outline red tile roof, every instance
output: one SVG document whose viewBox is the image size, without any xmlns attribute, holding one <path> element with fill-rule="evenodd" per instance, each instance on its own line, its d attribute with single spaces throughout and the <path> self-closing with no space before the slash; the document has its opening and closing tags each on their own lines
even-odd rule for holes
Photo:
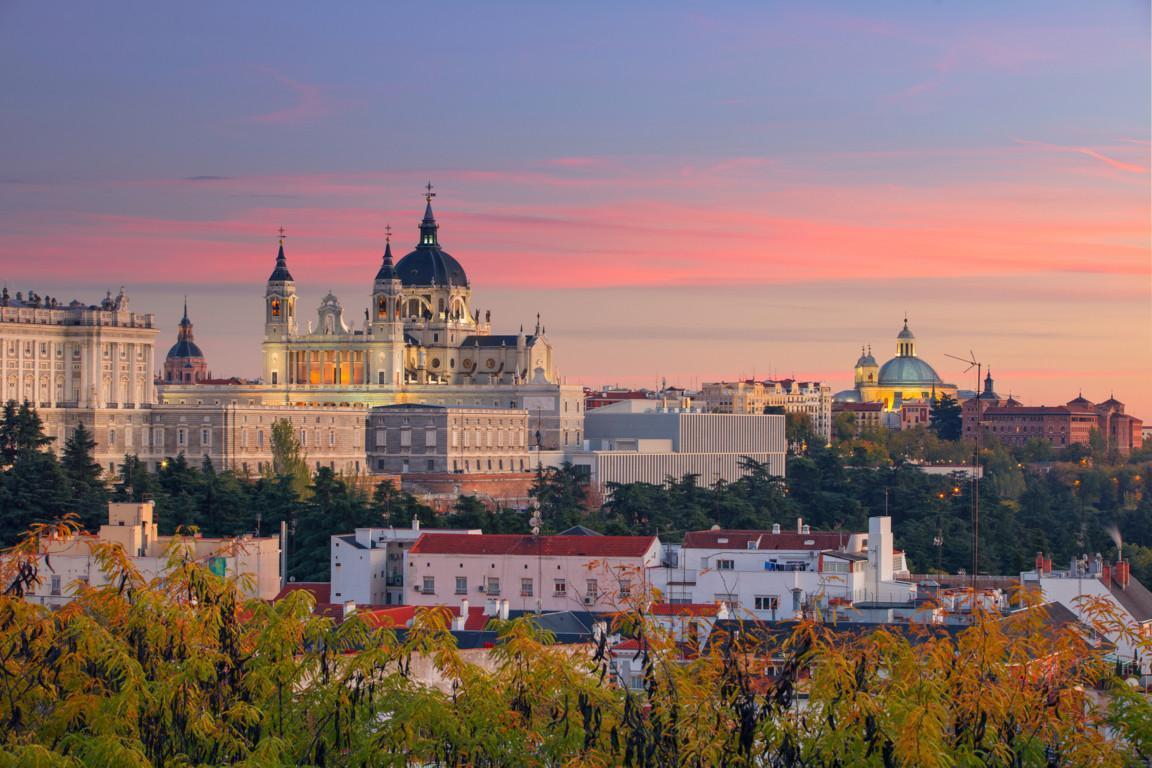
<svg viewBox="0 0 1152 768">
<path fill-rule="evenodd" d="M 395 606 L 383 608 L 366 608 L 362 610 L 358 610 L 357 615 L 369 626 L 375 628 L 397 628 L 406 626 L 412 619 L 416 611 L 416 606 Z"/>
<path fill-rule="evenodd" d="M 703 617 L 714 617 L 718 615 L 720 607 L 718 603 L 702 604 L 680 604 L 659 603 L 651 605 L 650 613 L 655 616 L 680 616 Z"/>
<path fill-rule="evenodd" d="M 439 534 L 435 535 L 422 535 L 409 551 L 410 555 L 431 554 L 462 555 L 510 555 L 562 557 L 566 556 L 605 557 L 640 557 L 647 553 L 658 540 L 653 536 L 541 536 L 496 534 L 480 535 L 454 534 Z"/>
<path fill-rule="evenodd" d="M 280 601 L 293 592 L 302 590 L 311 593 L 317 605 L 330 603 L 330 594 L 331 586 L 329 582 L 293 582 L 287 584 L 273 599 L 274 602 Z"/>
<path fill-rule="evenodd" d="M 755 550 L 838 550 L 848 543 L 851 532 L 821 531 L 806 533 L 782 532 L 777 534 L 764 531 L 732 530 L 705 530 L 686 533 L 683 545 L 684 549 L 695 548 L 742 550 L 749 549 L 748 542 L 755 542 Z"/>
</svg>

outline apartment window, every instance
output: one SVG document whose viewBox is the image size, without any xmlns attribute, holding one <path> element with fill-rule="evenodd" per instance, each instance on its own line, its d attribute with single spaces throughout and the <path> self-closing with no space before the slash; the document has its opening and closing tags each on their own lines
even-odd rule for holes
<svg viewBox="0 0 1152 768">
<path fill-rule="evenodd" d="M 260 450 L 264 448 L 264 433 L 261 429 L 257 433 L 257 446 Z"/>
<path fill-rule="evenodd" d="M 202 446 L 206 446 L 210 444 L 210 431 L 207 429 L 202 429 L 201 432 L 200 441 Z"/>
<path fill-rule="evenodd" d="M 599 594 L 598 585 L 598 581 L 595 579 L 588 579 L 586 582 L 586 596 L 595 600 Z"/>
<path fill-rule="evenodd" d="M 434 471 L 434 460 L 429 458 L 426 462 L 426 469 L 430 472 Z"/>
<path fill-rule="evenodd" d="M 554 579 L 554 596 L 562 596 L 566 595 L 566 579 Z"/>
<path fill-rule="evenodd" d="M 521 596 L 528 597 L 533 596 L 533 579 L 529 578 L 521 578 Z"/>
<path fill-rule="evenodd" d="M 437 444 L 436 435 L 436 431 L 433 429 L 428 429 L 425 434 L 425 446 L 428 448 L 435 448 Z"/>
<path fill-rule="evenodd" d="M 460 595 L 467 595 L 467 577 L 457 576 L 455 579 L 455 594 Z"/>
<path fill-rule="evenodd" d="M 718 602 L 723 603 L 733 610 L 739 607 L 739 599 L 737 594 L 733 593 L 716 593 L 714 596 L 715 601 Z"/>
<path fill-rule="evenodd" d="M 491 595 L 495 595 L 497 596 L 501 594 L 500 581 L 499 577 L 487 577 L 487 583 L 486 594 Z"/>
<path fill-rule="evenodd" d="M 422 591 L 425 594 L 435 594 L 435 580 L 434 576 L 423 576 Z"/>
<path fill-rule="evenodd" d="M 408 429 L 403 429 L 400 434 L 400 447 L 411 447 L 411 431 Z"/>
<path fill-rule="evenodd" d="M 181 447 L 186 446 L 186 429 L 180 428 L 177 432 L 177 445 Z"/>
<path fill-rule="evenodd" d="M 754 607 L 756 611 L 770 611 L 774 612 L 778 610 L 779 606 L 779 600 L 778 596 L 772 595 L 766 596 L 755 596 L 754 601 Z"/>
<path fill-rule="evenodd" d="M 51 596 L 61 596 L 61 583 L 62 579 L 60 575 L 51 575 Z"/>
<path fill-rule="evenodd" d="M 716 561 L 716 570 L 734 570 L 734 561 L 730 559 L 720 559 Z"/>
<path fill-rule="evenodd" d="M 328 443 L 329 447 L 334 447 L 336 443 L 336 438 L 334 430 L 330 430 L 328 437 Z"/>
<path fill-rule="evenodd" d="M 619 584 L 619 596 L 625 598 L 631 596 L 632 585 L 630 579 L 620 579 Z"/>
<path fill-rule="evenodd" d="M 108 441 L 110 445 L 115 445 L 116 441 L 116 433 L 114 429 L 109 429 L 108 434 Z"/>
</svg>

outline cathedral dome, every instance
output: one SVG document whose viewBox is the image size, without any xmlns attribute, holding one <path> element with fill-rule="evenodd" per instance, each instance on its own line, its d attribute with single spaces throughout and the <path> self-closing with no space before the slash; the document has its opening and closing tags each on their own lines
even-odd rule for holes
<svg viewBox="0 0 1152 768">
<path fill-rule="evenodd" d="M 433 194 L 429 183 L 429 191 L 426 197 L 426 210 L 420 226 L 420 240 L 415 250 L 403 257 L 395 266 L 395 272 L 405 286 L 469 287 L 467 275 L 457 260 L 441 249 L 438 240 L 438 225 L 435 220 L 430 203 Z"/>
<path fill-rule="evenodd" d="M 922 385 L 942 384 L 942 381 L 931 365 L 916 357 L 896 357 L 886 362 L 879 370 L 878 381 L 881 386 Z"/>
<path fill-rule="evenodd" d="M 167 359 L 205 357 L 200 348 L 193 341 L 186 339 L 182 339 L 172 346 L 167 354 Z"/>
<path fill-rule="evenodd" d="M 404 286 L 445 286 L 468 287 L 468 281 L 465 271 L 456 259 L 438 247 L 429 247 L 421 246 L 402 258 L 395 266 L 395 272 Z"/>
</svg>

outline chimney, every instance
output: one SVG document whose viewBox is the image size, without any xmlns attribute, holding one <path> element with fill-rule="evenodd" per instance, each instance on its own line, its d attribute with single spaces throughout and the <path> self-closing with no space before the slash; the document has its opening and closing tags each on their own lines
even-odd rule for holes
<svg viewBox="0 0 1152 768">
<path fill-rule="evenodd" d="M 806 524 L 802 526 L 801 533 L 804 534 L 810 534 L 810 526 Z"/>
<path fill-rule="evenodd" d="M 772 534 L 777 535 L 781 534 L 781 527 L 779 523 L 774 523 L 772 526 Z"/>
<path fill-rule="evenodd" d="M 452 623 L 452 627 L 453 631 L 463 631 L 465 628 L 469 612 L 469 601 L 466 599 L 462 599 L 460 605 L 459 616 L 455 617 Z"/>
<path fill-rule="evenodd" d="M 1052 574 L 1052 569 L 1053 565 L 1051 557 L 1046 557 L 1044 560 L 1044 573 L 1048 575 Z"/>
<path fill-rule="evenodd" d="M 508 599 L 501 599 L 498 603 L 498 618 L 503 621 L 509 620 L 509 608 L 510 604 Z"/>
<path fill-rule="evenodd" d="M 1035 558 L 1035 569 L 1038 575 L 1043 575 L 1045 568 L 1045 560 L 1044 556 L 1042 552 L 1037 552 Z"/>
<path fill-rule="evenodd" d="M 1111 574 L 1112 570 L 1111 566 L 1107 564 L 1103 564 L 1100 579 L 1106 587 L 1110 587 L 1112 582 Z"/>
<path fill-rule="evenodd" d="M 417 532 L 420 531 L 420 521 L 418 516 L 414 515 L 412 521 L 411 526 L 412 530 Z"/>
<path fill-rule="evenodd" d="M 796 525 L 796 534 L 803 534 L 803 521 L 802 517 L 798 517 Z"/>
<path fill-rule="evenodd" d="M 1113 577 L 1116 584 L 1122 589 L 1126 589 L 1130 580 L 1130 564 L 1126 561 L 1118 561 L 1115 565 L 1113 571 Z"/>
<path fill-rule="evenodd" d="M 357 606 L 355 600 L 348 600 L 343 603 L 342 620 L 346 620 L 356 613 Z"/>
</svg>

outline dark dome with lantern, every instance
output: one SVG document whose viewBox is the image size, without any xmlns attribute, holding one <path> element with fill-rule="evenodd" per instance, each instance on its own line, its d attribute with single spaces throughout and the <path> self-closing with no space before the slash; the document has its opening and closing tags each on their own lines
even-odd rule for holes
<svg viewBox="0 0 1152 768">
<path fill-rule="evenodd" d="M 468 279 L 464 269 L 457 260 L 440 247 L 437 233 L 438 227 L 432 211 L 429 196 L 423 221 L 420 225 L 420 240 L 415 250 L 404 256 L 395 266 L 395 273 L 404 286 L 469 287 Z"/>
</svg>

